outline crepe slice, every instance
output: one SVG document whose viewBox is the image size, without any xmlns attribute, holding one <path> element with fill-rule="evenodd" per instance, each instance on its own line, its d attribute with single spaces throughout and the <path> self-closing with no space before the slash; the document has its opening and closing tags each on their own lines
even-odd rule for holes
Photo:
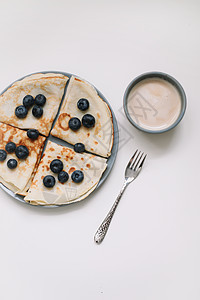
<svg viewBox="0 0 200 300">
<path fill-rule="evenodd" d="M 61 74 L 47 73 L 45 74 L 39 73 L 32 75 L 28 76 L 23 79 L 16 82 L 9 88 L 0 96 L 0 121 L 7 124 L 23 129 L 37 129 L 42 135 L 48 136 L 50 130 L 55 117 L 58 111 L 59 106 L 62 98 L 68 77 Z M 29 110 L 27 116 L 23 119 L 18 118 L 15 114 L 15 108 L 23 104 L 23 98 L 27 95 L 31 95 L 35 98 L 39 94 L 43 94 L 46 98 L 46 102 L 43 108 L 43 113 L 42 117 L 38 118 L 34 117 L 32 113 L 32 106 Z"/>
<path fill-rule="evenodd" d="M 90 194 L 94 190 L 98 183 L 103 173 L 107 166 L 107 159 L 86 153 L 77 153 L 73 150 L 69 148 L 56 144 L 50 141 L 49 140 L 47 145 L 33 181 L 26 197 L 25 196 L 25 201 L 30 203 L 34 205 L 60 205 L 82 200 Z M 61 160 L 64 166 L 64 170 L 69 174 L 69 178 L 67 182 L 63 183 L 58 181 L 58 175 L 52 172 L 50 168 L 50 163 L 55 159 Z M 82 182 L 78 183 L 73 182 L 71 178 L 72 173 L 76 170 L 80 170 L 84 173 L 84 178 Z M 43 178 L 48 175 L 52 175 L 55 179 L 55 184 L 52 188 L 48 188 L 44 186 L 43 182 Z"/>
<path fill-rule="evenodd" d="M 112 114 L 106 102 L 101 99 L 97 93 L 96 89 L 91 85 L 87 82 L 72 76 L 70 80 L 64 100 L 58 118 L 54 127 L 51 133 L 52 135 L 57 137 L 68 142 L 73 145 L 80 142 L 84 144 L 87 151 L 97 154 L 104 157 L 108 157 L 110 156 L 113 143 L 113 125 Z M 68 125 L 69 120 L 73 117 L 77 117 L 81 120 L 85 114 L 90 114 L 95 117 L 95 126 L 91 128 L 87 128 L 82 125 L 77 131 L 71 130 Z M 78 100 L 82 98 L 86 98 L 89 102 L 89 107 L 86 111 L 82 111 L 78 109 L 77 104 Z"/>
<path fill-rule="evenodd" d="M 25 159 L 18 159 L 15 153 L 7 153 L 7 157 L 4 161 L 0 161 L 0 182 L 2 183 L 12 191 L 17 194 L 26 195 L 27 191 L 30 186 L 35 172 L 39 162 L 46 138 L 39 135 L 39 137 L 34 141 L 28 138 L 26 131 L 10 126 L 6 124 L 0 123 L 0 149 L 5 150 L 5 147 L 8 142 L 15 142 L 16 146 L 23 145 L 27 147 L 29 151 L 29 156 Z M 7 165 L 7 161 L 11 159 L 17 160 L 17 167 L 14 169 L 9 169 Z"/>
</svg>

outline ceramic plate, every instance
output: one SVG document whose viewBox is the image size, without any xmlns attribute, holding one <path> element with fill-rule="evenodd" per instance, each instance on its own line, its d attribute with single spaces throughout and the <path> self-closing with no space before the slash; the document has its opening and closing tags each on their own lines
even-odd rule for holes
<svg viewBox="0 0 200 300">
<path fill-rule="evenodd" d="M 97 186 L 93 192 L 90 195 L 94 193 L 103 183 L 107 178 L 110 173 L 115 161 L 117 155 L 119 140 L 118 127 L 115 115 L 109 103 L 100 91 L 95 87 L 97 91 L 99 96 L 107 103 L 112 113 L 113 120 L 114 134 L 114 139 L 111 154 L 107 161 L 107 168 L 103 174 Z M 16 200 L 24 203 L 30 205 L 32 205 L 24 201 L 24 197 L 19 195 L 14 194 L 11 190 L 6 187 L 1 183 L 0 182 L 0 187 L 7 193 L 12 196 Z M 62 145 L 68 147 L 73 148 L 73 146 L 64 141 L 54 137 L 50 135 L 47 139 L 46 143 L 49 139 L 54 142 Z M 65 75 L 70 78 L 71 76 L 75 76 L 80 78 L 79 76 L 69 73 L 53 71 L 47 71 L 39 73 L 59 73 Z M 49 207 L 49 208 L 62 206 L 77 202 L 80 200 L 73 200 L 75 201 L 70 201 L 69 203 L 57 206 L 58 205 L 44 206 L 39 206 L 42 207 Z M 13 83 L 7 87 L 1 94 L 3 94 Z M 17 80 L 17 81 L 29 76 L 34 74 L 30 74 L 26 76 L 24 76 L 24 77 Z M 65 93 L 64 93 L 61 103 L 63 102 L 64 97 Z M 57 117 L 56 117 L 53 124 L 53 127 L 56 121 Z M 66 86 L 65 92 L 68 86 L 69 80 Z"/>
</svg>

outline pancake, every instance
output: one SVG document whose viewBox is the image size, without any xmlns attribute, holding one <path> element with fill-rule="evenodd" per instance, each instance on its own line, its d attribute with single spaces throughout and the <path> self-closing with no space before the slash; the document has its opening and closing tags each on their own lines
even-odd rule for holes
<svg viewBox="0 0 200 300">
<path fill-rule="evenodd" d="M 14 142 L 17 146 L 22 145 L 27 147 L 29 151 L 29 156 L 25 159 L 18 159 L 15 153 L 7 153 L 7 157 L 4 161 L 0 161 L 0 182 L 2 183 L 11 190 L 15 193 L 22 195 L 26 195 L 28 188 L 30 187 L 33 176 L 39 162 L 46 138 L 39 135 L 39 137 L 34 141 L 28 138 L 26 131 L 10 126 L 6 124 L 0 123 L 0 149 L 5 150 L 5 147 L 8 142 Z M 15 159 L 19 163 L 15 169 L 9 169 L 6 162 L 10 159 Z"/>
<path fill-rule="evenodd" d="M 53 129 L 51 132 L 52 135 L 61 139 L 73 145 L 77 143 L 84 143 L 86 150 L 90 152 L 104 157 L 108 157 L 110 156 L 113 143 L 113 127 L 112 114 L 106 102 L 101 99 L 97 93 L 96 89 L 91 85 L 87 82 L 80 79 L 72 76 L 70 80 L 64 100 L 57 120 Z M 82 125 L 77 131 L 70 130 L 68 123 L 72 117 L 76 117 L 80 119 L 86 114 L 90 114 L 95 117 L 95 126 L 91 128 L 87 128 Z M 77 106 L 77 101 L 82 98 L 86 98 L 89 102 L 89 108 L 85 111 L 81 111 Z"/>
<path fill-rule="evenodd" d="M 86 153 L 77 153 L 73 150 L 67 147 L 62 146 L 54 143 L 50 141 L 48 141 L 47 145 L 33 181 L 26 197 L 25 196 L 25 201 L 30 203 L 34 205 L 60 205 L 65 204 L 76 201 L 80 201 L 86 197 L 94 190 L 107 166 L 107 159 Z M 64 168 L 63 170 L 69 174 L 69 178 L 67 182 L 63 183 L 58 181 L 58 175 L 52 172 L 50 168 L 50 164 L 54 159 L 58 159 L 62 161 Z M 76 170 L 80 170 L 84 173 L 84 178 L 82 182 L 78 183 L 73 182 L 71 178 L 71 174 Z M 43 178 L 48 175 L 53 175 L 57 183 L 51 188 L 46 188 L 43 183 Z"/>
<path fill-rule="evenodd" d="M 9 88 L 0 96 L 0 121 L 7 124 L 23 129 L 37 129 L 42 135 L 48 136 L 50 130 L 53 122 L 58 111 L 59 106 L 61 101 L 68 78 L 62 74 L 48 73 L 45 74 L 39 73 L 32 75 L 28 76 L 23 79 L 16 82 Z M 43 108 L 43 113 L 42 117 L 38 118 L 34 117 L 32 113 L 32 108 L 30 108 L 26 117 L 22 119 L 18 118 L 15 114 L 15 108 L 23 104 L 23 98 L 27 95 L 31 95 L 34 97 L 39 94 L 43 94 L 46 98 L 46 102 Z"/>
</svg>

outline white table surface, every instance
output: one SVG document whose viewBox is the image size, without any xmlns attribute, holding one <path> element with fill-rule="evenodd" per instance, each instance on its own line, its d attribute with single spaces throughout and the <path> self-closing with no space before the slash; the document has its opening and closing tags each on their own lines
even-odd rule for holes
<svg viewBox="0 0 200 300">
<path fill-rule="evenodd" d="M 120 147 L 115 165 L 108 179 L 97 192 L 80 203 L 57 209 L 41 209 L 19 203 L 0 189 L 0 300 L 34 300 L 97 299 L 116 300 L 120 299 L 153 300 L 200 300 L 200 225 L 199 172 L 200 158 L 199 128 L 200 98 L 199 94 L 200 44 L 200 2 L 195 0 L 185 1 L 66 1 L 21 0 L 21 1 L 0 1 L 0 91 L 15 80 L 29 73 L 45 70 L 58 70 L 77 74 L 94 84 L 107 98 L 112 106 L 118 120 L 120 129 Z M 125 117 L 122 108 L 122 98 L 126 87 L 133 78 L 144 72 L 153 70 L 166 72 L 175 77 L 184 87 L 188 100 L 187 112 L 183 120 L 175 130 L 161 135 L 151 135 L 142 133 L 132 127 Z M 148 153 L 148 159 L 140 176 L 127 190 L 114 217 L 108 234 L 101 245 L 96 245 L 93 241 L 93 235 L 114 201 L 123 180 L 123 173 L 128 160 L 137 147 Z"/>
</svg>

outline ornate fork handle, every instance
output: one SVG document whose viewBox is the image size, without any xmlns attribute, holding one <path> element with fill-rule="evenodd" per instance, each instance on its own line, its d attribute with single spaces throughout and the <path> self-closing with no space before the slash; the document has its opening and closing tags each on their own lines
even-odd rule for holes
<svg viewBox="0 0 200 300">
<path fill-rule="evenodd" d="M 98 243 L 98 244 L 102 242 L 106 234 L 112 219 L 112 218 L 119 203 L 125 189 L 128 185 L 128 182 L 125 180 L 121 190 L 120 191 L 120 192 L 114 203 L 106 217 L 98 229 L 94 237 L 95 242 Z"/>
</svg>

